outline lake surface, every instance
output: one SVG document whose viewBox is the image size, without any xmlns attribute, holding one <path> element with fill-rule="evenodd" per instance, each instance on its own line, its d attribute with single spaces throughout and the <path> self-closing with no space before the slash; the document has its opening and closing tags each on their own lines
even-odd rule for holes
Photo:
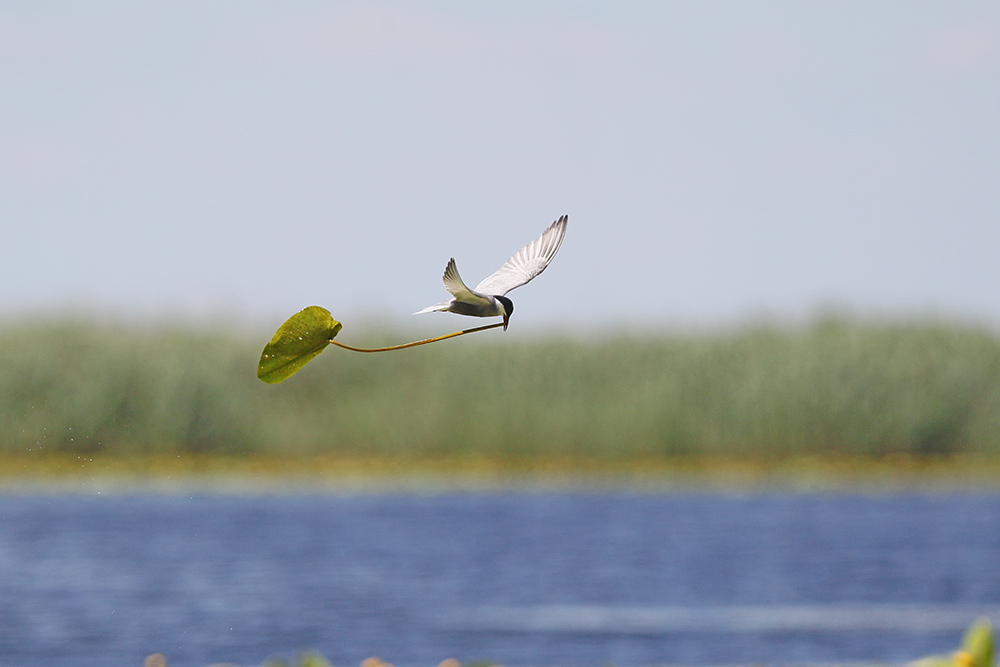
<svg viewBox="0 0 1000 667">
<path fill-rule="evenodd" d="M 611 493 L 460 493 L 437 495 L 168 496 L 0 495 L 0 665 L 137 666 L 152 651 L 167 654 L 172 667 L 201 666 L 219 662 L 258 665 L 266 658 L 315 648 L 340 667 L 376 655 L 401 667 L 437 665 L 444 658 L 521 665 L 635 666 L 658 664 L 792 664 L 849 661 L 899 662 L 955 648 L 965 627 L 980 614 L 1000 614 L 1000 495 L 756 495 Z"/>
</svg>

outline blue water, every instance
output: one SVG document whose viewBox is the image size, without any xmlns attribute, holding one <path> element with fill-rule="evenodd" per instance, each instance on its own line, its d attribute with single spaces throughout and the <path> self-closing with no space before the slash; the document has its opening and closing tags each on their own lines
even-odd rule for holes
<svg viewBox="0 0 1000 667">
<path fill-rule="evenodd" d="M 656 664 L 789 663 L 848 661 L 900 662 L 956 647 L 964 627 L 979 614 L 1000 610 L 1000 495 L 675 495 L 555 493 L 335 496 L 0 496 L 0 665 L 140 665 L 149 652 L 166 653 L 172 667 L 201 666 L 217 662 L 257 665 L 272 654 L 290 658 L 303 649 L 316 649 L 341 667 L 375 655 L 400 666 L 433 665 L 450 656 L 462 661 L 493 660 L 509 665 L 635 666 Z"/>
</svg>

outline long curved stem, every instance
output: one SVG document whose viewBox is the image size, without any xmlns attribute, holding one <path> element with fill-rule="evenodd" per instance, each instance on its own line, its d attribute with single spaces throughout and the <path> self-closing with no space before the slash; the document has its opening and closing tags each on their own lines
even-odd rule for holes
<svg viewBox="0 0 1000 667">
<path fill-rule="evenodd" d="M 494 324 L 482 326 L 432 338 L 417 341 L 394 346 L 378 348 L 360 348 L 347 345 L 330 339 L 330 343 L 339 347 L 352 351 L 369 353 L 390 351 L 404 349 L 444 340 L 462 335 L 495 328 L 503 325 L 503 321 Z"/>
</svg>

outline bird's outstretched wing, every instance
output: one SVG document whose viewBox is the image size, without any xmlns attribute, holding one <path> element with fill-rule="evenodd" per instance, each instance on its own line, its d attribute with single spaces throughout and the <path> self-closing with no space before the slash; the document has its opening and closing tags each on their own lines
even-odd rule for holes
<svg viewBox="0 0 1000 667">
<path fill-rule="evenodd" d="M 416 312 L 413 314 L 420 314 L 437 311 L 447 311 L 460 312 L 454 310 L 456 302 L 481 307 L 487 307 L 490 303 L 488 298 L 481 294 L 475 293 L 466 286 L 460 276 L 454 258 L 452 258 L 447 265 L 443 277 L 444 286 L 453 298 L 440 302 Z"/>
<path fill-rule="evenodd" d="M 568 222 L 568 216 L 564 215 L 547 228 L 539 237 L 527 245 L 510 258 L 500 269 L 480 282 L 473 292 L 493 296 L 504 295 L 510 291 L 525 284 L 543 272 L 559 250 L 565 234 Z M 446 289 L 455 294 L 448 285 L 448 275 L 446 271 L 445 278 Z"/>
<path fill-rule="evenodd" d="M 483 294 L 469 289 L 464 283 L 459 274 L 455 260 L 452 258 L 447 265 L 443 277 L 443 282 L 446 289 L 453 296 L 455 300 L 470 304 L 481 304 L 485 305 L 490 302 Z"/>
</svg>

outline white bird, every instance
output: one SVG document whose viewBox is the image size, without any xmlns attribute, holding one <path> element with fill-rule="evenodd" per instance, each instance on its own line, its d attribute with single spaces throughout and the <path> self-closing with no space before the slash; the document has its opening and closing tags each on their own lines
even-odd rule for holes
<svg viewBox="0 0 1000 667">
<path fill-rule="evenodd" d="M 545 230 L 542 234 L 511 257 L 501 268 L 478 284 L 475 289 L 469 289 L 461 279 L 454 258 L 450 259 L 443 276 L 443 284 L 453 298 L 430 306 L 413 314 L 419 314 L 436 311 L 481 317 L 502 316 L 505 331 L 514 308 L 513 303 L 505 295 L 512 290 L 527 283 L 544 271 L 558 251 L 564 238 L 569 216 L 563 215 Z"/>
</svg>

